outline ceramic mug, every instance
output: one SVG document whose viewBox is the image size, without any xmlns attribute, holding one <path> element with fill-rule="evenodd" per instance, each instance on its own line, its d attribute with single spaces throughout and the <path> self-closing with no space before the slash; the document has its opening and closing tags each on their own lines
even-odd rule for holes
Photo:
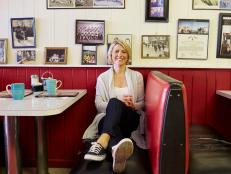
<svg viewBox="0 0 231 174">
<path fill-rule="evenodd" d="M 62 81 L 61 80 L 51 79 L 47 79 L 46 82 L 47 94 L 50 95 L 56 95 L 57 91 L 57 89 L 59 89 L 62 85 Z"/>
<path fill-rule="evenodd" d="M 25 84 L 23 83 L 11 83 L 13 84 L 8 84 L 6 87 L 6 89 L 7 93 L 11 95 L 12 96 L 14 100 L 22 100 L 24 98 L 25 90 Z M 10 90 L 11 88 L 11 92 Z"/>
</svg>

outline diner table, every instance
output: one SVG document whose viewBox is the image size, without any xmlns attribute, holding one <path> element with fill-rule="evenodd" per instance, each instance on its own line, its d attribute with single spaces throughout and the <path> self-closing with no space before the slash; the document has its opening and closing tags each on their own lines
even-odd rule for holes
<svg viewBox="0 0 231 174">
<path fill-rule="evenodd" d="M 72 97 L 63 95 L 58 97 L 47 97 L 45 96 L 35 97 L 42 92 L 36 92 L 26 97 L 22 100 L 14 100 L 11 98 L 0 98 L 0 116 L 4 116 L 4 127 L 5 147 L 7 171 L 7 174 L 22 174 L 22 169 L 20 152 L 19 133 L 19 127 L 18 116 L 31 116 L 35 117 L 36 127 L 35 125 L 36 139 L 37 167 L 37 174 L 48 174 L 47 144 L 46 137 L 45 117 L 60 114 L 81 98 L 87 93 L 87 89 L 76 89 L 72 90 L 58 90 L 58 93 L 62 93 L 66 94 L 70 93 L 77 92 L 77 95 Z"/>
<path fill-rule="evenodd" d="M 216 90 L 216 94 L 226 98 L 231 99 L 231 90 Z"/>
</svg>

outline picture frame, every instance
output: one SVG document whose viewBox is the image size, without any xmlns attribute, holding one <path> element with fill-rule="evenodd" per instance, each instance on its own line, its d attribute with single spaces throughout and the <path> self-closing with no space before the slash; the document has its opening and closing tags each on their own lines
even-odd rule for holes
<svg viewBox="0 0 231 174">
<path fill-rule="evenodd" d="M 67 47 L 45 47 L 45 64 L 67 64 Z"/>
<path fill-rule="evenodd" d="M 47 0 L 47 9 L 124 9 L 125 7 L 125 0 Z"/>
<path fill-rule="evenodd" d="M 208 58 L 208 53 L 209 33 L 209 25 L 210 21 L 207 19 L 180 19 L 178 20 L 177 37 L 177 50 L 176 55 L 177 53 L 177 59 L 186 59 L 203 60 L 207 60 Z"/>
<path fill-rule="evenodd" d="M 94 45 L 103 45 L 105 40 L 105 21 L 103 20 L 76 20 L 76 30 L 75 43 L 77 44 Z"/>
<path fill-rule="evenodd" d="M 148 22 L 168 22 L 169 14 L 169 0 L 145 0 L 145 21 Z"/>
<path fill-rule="evenodd" d="M 231 25 L 231 13 L 221 13 L 219 14 L 218 27 L 217 44 L 217 48 L 216 57 L 219 58 L 231 58 L 231 31 L 230 33 Z"/>
<path fill-rule="evenodd" d="M 96 65 L 97 63 L 97 46 L 95 45 L 82 45 L 82 57 L 81 64 L 84 65 Z"/>
<path fill-rule="evenodd" d="M 141 58 L 146 59 L 165 59 L 170 58 L 170 35 L 142 35 L 141 37 L 142 42 L 141 47 Z"/>
<path fill-rule="evenodd" d="M 34 50 L 17 50 L 16 57 L 16 62 L 19 64 L 35 64 L 36 60 L 36 51 Z"/>
<path fill-rule="evenodd" d="M 132 34 L 107 34 L 107 50 L 108 50 L 112 42 L 117 39 L 124 41 L 126 43 L 127 43 L 131 50 L 131 56 L 132 54 Z M 129 60 L 128 65 L 131 65 L 132 63 L 132 57 L 130 57 Z"/>
<path fill-rule="evenodd" d="M 36 40 L 35 23 L 35 18 L 31 18 L 11 18 L 11 27 L 12 43 L 12 47 L 15 48 L 35 48 L 36 46 Z"/>
<path fill-rule="evenodd" d="M 230 0 L 212 0 L 214 1 L 208 0 L 193 0 L 192 3 L 192 9 L 195 10 L 230 10 L 231 8 L 231 4 Z"/>
<path fill-rule="evenodd" d="M 7 53 L 8 39 L 2 38 L 0 38 L 0 64 L 6 64 L 7 62 Z"/>
</svg>

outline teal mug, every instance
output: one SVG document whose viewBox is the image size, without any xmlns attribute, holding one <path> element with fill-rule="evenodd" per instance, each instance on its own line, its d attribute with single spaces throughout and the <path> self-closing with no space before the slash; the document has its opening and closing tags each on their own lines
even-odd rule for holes
<svg viewBox="0 0 231 174">
<path fill-rule="evenodd" d="M 59 89 L 62 85 L 62 81 L 61 80 L 51 79 L 47 79 L 46 82 L 47 94 L 50 95 L 56 95 L 57 91 L 57 89 Z"/>
<path fill-rule="evenodd" d="M 6 87 L 6 89 L 7 93 L 11 95 L 12 96 L 14 100 L 22 100 L 24 98 L 25 90 L 25 84 L 23 83 L 11 83 L 13 84 L 8 84 Z M 11 92 L 10 90 L 11 88 Z"/>
</svg>

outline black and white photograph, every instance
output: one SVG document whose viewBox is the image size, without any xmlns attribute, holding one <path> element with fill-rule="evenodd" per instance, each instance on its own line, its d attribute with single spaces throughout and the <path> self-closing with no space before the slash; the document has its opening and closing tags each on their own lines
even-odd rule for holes
<svg viewBox="0 0 231 174">
<path fill-rule="evenodd" d="M 6 63 L 7 55 L 7 39 L 1 39 L 0 37 L 0 64 L 5 64 Z"/>
<path fill-rule="evenodd" d="M 35 48 L 36 46 L 36 40 L 35 23 L 35 19 L 33 18 L 11 18 L 11 24 L 12 42 L 12 47 L 15 48 Z"/>
<path fill-rule="evenodd" d="M 208 50 L 209 30 L 209 20 L 205 19 L 179 19 L 178 22 L 177 46 L 177 58 L 180 59 L 189 59 L 202 60 L 206 60 L 208 57 Z"/>
<path fill-rule="evenodd" d="M 47 6 L 48 10 L 50 8 L 58 8 L 56 9 L 61 8 L 75 8 L 75 0 L 47 0 Z"/>
<path fill-rule="evenodd" d="M 195 10 L 199 9 L 198 10 L 202 9 L 207 10 L 230 10 L 231 8 L 231 1 L 229 0 L 193 0 L 193 9 Z"/>
<path fill-rule="evenodd" d="M 78 44 L 95 45 L 104 44 L 105 36 L 105 21 L 101 20 L 76 20 L 76 34 L 75 43 Z"/>
<path fill-rule="evenodd" d="M 83 45 L 82 48 L 82 62 L 81 60 L 82 65 L 96 65 L 97 63 L 97 46 L 93 45 Z"/>
<path fill-rule="evenodd" d="M 124 8 L 125 6 L 125 0 L 93 0 L 93 6 L 96 8 Z"/>
<path fill-rule="evenodd" d="M 67 62 L 67 47 L 45 47 L 45 64 L 66 64 Z"/>
<path fill-rule="evenodd" d="M 35 64 L 36 60 L 36 54 L 35 50 L 17 50 L 16 56 L 16 60 L 18 64 Z"/>
<path fill-rule="evenodd" d="M 141 54 L 141 58 L 147 59 L 160 58 L 169 58 L 170 56 L 170 36 L 168 35 L 142 35 L 142 41 Z"/>
</svg>

